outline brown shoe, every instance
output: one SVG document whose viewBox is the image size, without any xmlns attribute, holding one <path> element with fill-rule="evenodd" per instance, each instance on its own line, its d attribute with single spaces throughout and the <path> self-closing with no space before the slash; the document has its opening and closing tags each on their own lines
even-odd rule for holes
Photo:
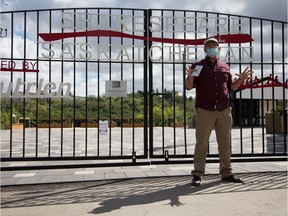
<svg viewBox="0 0 288 216">
<path fill-rule="evenodd" d="M 193 176 L 193 177 L 191 185 L 194 186 L 200 186 L 201 181 L 201 177 L 194 175 Z"/>
<path fill-rule="evenodd" d="M 229 175 L 231 176 L 221 178 L 221 180 L 227 182 L 240 183 L 244 183 L 241 179 L 234 176 L 235 175 Z"/>
</svg>

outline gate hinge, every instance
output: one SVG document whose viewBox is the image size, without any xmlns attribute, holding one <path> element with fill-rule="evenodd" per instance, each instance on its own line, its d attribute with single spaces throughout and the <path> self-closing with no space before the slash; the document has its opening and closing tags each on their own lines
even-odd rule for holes
<svg viewBox="0 0 288 216">
<path fill-rule="evenodd" d="M 132 163 L 136 164 L 136 151 L 133 151 L 132 154 Z"/>
</svg>

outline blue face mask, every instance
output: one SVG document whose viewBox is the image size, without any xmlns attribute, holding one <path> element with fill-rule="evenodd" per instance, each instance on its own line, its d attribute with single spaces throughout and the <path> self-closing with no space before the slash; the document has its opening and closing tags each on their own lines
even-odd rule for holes
<svg viewBox="0 0 288 216">
<path fill-rule="evenodd" d="M 218 48 L 209 48 L 207 51 L 207 56 L 212 57 L 214 57 L 218 55 L 219 53 L 219 52 Z"/>
</svg>

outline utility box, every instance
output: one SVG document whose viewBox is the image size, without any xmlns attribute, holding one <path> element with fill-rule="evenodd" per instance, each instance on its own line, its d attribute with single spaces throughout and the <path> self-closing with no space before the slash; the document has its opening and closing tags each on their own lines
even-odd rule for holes
<svg viewBox="0 0 288 216">
<path fill-rule="evenodd" d="M 267 113 L 265 114 L 266 124 L 266 133 L 269 134 L 273 134 L 275 131 L 275 134 L 280 134 L 284 133 L 285 126 L 284 119 L 284 115 L 280 115 L 282 114 L 279 112 L 274 112 L 274 114 L 272 113 Z M 273 123 L 273 117 L 274 119 L 274 126 Z"/>
</svg>

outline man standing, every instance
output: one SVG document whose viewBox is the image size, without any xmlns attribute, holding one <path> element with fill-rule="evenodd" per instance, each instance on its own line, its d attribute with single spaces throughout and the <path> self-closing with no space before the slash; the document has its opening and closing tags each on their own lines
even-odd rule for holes
<svg viewBox="0 0 288 216">
<path fill-rule="evenodd" d="M 244 80 L 248 78 L 252 73 L 251 69 L 247 68 L 240 74 L 236 74 L 239 78 L 233 82 L 229 66 L 218 58 L 220 49 L 219 46 L 219 42 L 214 38 L 210 38 L 205 41 L 204 50 L 206 54 L 206 58 L 198 62 L 192 64 L 192 66 L 186 69 L 187 78 L 185 81 L 185 88 L 189 90 L 196 87 L 196 101 L 195 105 L 196 109 L 196 143 L 194 155 L 194 170 L 191 172 L 193 177 L 192 182 L 192 186 L 199 186 L 201 182 L 201 178 L 205 173 L 206 158 L 208 151 L 209 138 L 214 127 L 215 130 L 218 146 L 220 165 L 220 170 L 221 180 L 231 182 L 242 183 L 242 180 L 234 176 L 232 172 L 230 157 L 230 136 L 232 125 L 231 107 L 230 106 L 228 96 L 229 91 L 236 90 Z"/>
</svg>

